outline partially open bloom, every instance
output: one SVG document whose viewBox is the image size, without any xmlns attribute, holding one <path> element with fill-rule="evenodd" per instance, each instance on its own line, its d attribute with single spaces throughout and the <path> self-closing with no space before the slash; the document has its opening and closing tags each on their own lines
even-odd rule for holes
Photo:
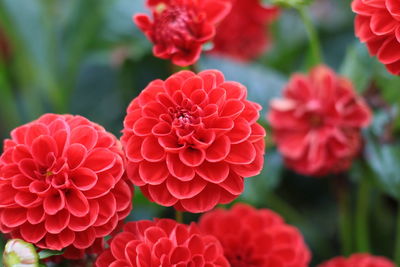
<svg viewBox="0 0 400 267">
<path fill-rule="evenodd" d="M 204 233 L 215 236 L 221 243 L 226 257 L 232 267 L 254 266 L 257 267 L 305 267 L 309 266 L 311 255 L 309 250 L 305 243 L 301 234 L 296 228 L 286 224 L 280 216 L 272 211 L 267 209 L 256 210 L 250 206 L 242 204 L 237 204 L 230 210 L 217 209 L 203 215 L 200 219 L 199 226 Z"/>
<path fill-rule="evenodd" d="M 229 0 L 232 4 L 232 10 L 224 20 L 218 25 L 216 34 L 213 40 L 214 47 L 213 52 L 241 61 L 248 61 L 256 58 L 259 56 L 269 48 L 271 43 L 271 38 L 269 34 L 268 27 L 277 17 L 279 13 L 279 8 L 272 6 L 264 6 L 261 0 Z"/>
<path fill-rule="evenodd" d="M 14 238 L 20 238 L 37 246 L 44 249 L 58 250 L 65 249 L 64 256 L 68 258 L 81 258 L 85 250 L 92 253 L 93 249 L 101 247 L 102 239 L 113 231 L 119 222 L 128 215 L 131 209 L 131 184 L 127 180 L 124 174 L 124 157 L 119 141 L 102 127 L 80 116 L 47 114 L 37 120 L 17 128 L 11 132 L 11 138 L 4 141 L 4 151 L 0 159 L 0 230 L 4 233 L 8 233 Z"/>
<path fill-rule="evenodd" d="M 347 259 L 343 257 L 337 257 L 325 262 L 318 266 L 319 267 L 395 267 L 395 264 L 383 257 L 368 255 L 370 254 L 353 254 L 352 256 Z"/>
<path fill-rule="evenodd" d="M 229 203 L 243 192 L 243 178 L 258 175 L 263 165 L 264 143 L 265 130 L 257 122 L 261 106 L 248 100 L 246 88 L 241 84 L 224 80 L 223 74 L 214 70 L 207 70 L 197 75 L 189 71 L 183 71 L 173 75 L 165 81 L 157 80 L 150 83 L 129 105 L 124 123 L 122 142 L 127 158 L 127 171 L 130 178 L 150 200 L 164 206 L 174 206 L 178 209 L 193 212 L 203 212 L 211 209 L 219 203 Z"/>
<path fill-rule="evenodd" d="M 31 244 L 19 239 L 10 239 L 7 243 L 4 249 L 3 254 L 3 265 L 6 267 L 16 267 L 14 266 L 23 267 L 39 267 L 39 257 L 34 246 Z"/>
<path fill-rule="evenodd" d="M 134 15 L 134 21 L 147 37 L 154 45 L 153 50 L 153 54 L 157 57 L 164 59 L 171 59 L 174 64 L 181 66 L 186 66 L 194 64 L 199 58 L 202 50 L 202 46 L 213 38 L 215 34 L 215 25 L 219 22 L 226 16 L 230 9 L 230 3 L 226 0 L 149 0 L 147 4 L 152 11 L 153 19 L 152 21 L 149 16 L 142 14 Z"/>
<path fill-rule="evenodd" d="M 198 227 L 193 223 L 189 226 L 181 224 L 169 219 L 161 219 L 154 221 L 140 221 L 127 223 L 124 227 L 124 231 L 111 240 L 110 247 L 99 256 L 96 262 L 96 267 L 134 267 L 138 266 L 147 267 L 153 266 L 174 267 L 198 266 L 221 267 L 228 267 L 229 265 L 223 254 L 223 250 L 220 244 L 216 238 L 212 236 L 203 234 L 199 231 Z"/>
<path fill-rule="evenodd" d="M 279 150 L 282 154 L 288 167 L 302 174 L 316 176 L 340 172 L 349 168 L 353 159 L 359 152 L 361 145 L 361 138 L 360 129 L 370 124 L 371 114 L 369 108 L 356 94 L 350 81 L 336 74 L 330 69 L 324 66 L 316 66 L 308 76 L 300 74 L 293 75 L 285 89 L 283 98 L 272 100 L 270 104 L 271 109 L 268 118 L 273 129 L 273 135 Z"/>
<path fill-rule="evenodd" d="M 357 13 L 355 20 L 355 32 L 360 41 L 366 44 L 371 55 L 377 56 L 380 62 L 386 65 L 389 72 L 395 75 L 400 75 L 400 1 L 396 0 L 380 0 L 376 1 L 366 0 L 354 0 L 352 3 L 353 12 Z"/>
</svg>

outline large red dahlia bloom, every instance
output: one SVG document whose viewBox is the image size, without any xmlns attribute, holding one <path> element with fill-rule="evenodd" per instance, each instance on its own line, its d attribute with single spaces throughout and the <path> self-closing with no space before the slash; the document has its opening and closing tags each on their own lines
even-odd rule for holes
<svg viewBox="0 0 400 267">
<path fill-rule="evenodd" d="M 343 257 L 337 257 L 325 262 L 318 266 L 321 267 L 395 267 L 395 264 L 383 257 L 368 255 L 370 254 L 353 254 L 352 256 L 347 259 Z"/>
<path fill-rule="evenodd" d="M 193 212 L 203 212 L 211 209 L 219 203 L 229 203 L 243 192 L 243 178 L 253 176 L 259 173 L 263 165 L 264 143 L 265 130 L 256 122 L 259 117 L 260 105 L 246 99 L 247 92 L 245 87 L 239 83 L 225 81 L 222 73 L 214 70 L 207 70 L 197 75 L 189 71 L 183 71 L 173 75 L 165 81 L 157 80 L 150 83 L 137 98 L 133 100 L 128 108 L 125 120 L 122 141 L 128 161 L 127 166 L 128 175 L 150 200 L 164 206 L 174 206 L 178 209 Z"/>
<path fill-rule="evenodd" d="M 229 265 L 223 254 L 223 250 L 220 244 L 216 238 L 212 236 L 202 234 L 195 224 L 187 225 L 181 224 L 169 219 L 161 219 L 156 221 L 146 221 L 130 222 L 124 226 L 124 231 L 111 240 L 109 249 L 103 252 L 98 258 L 96 262 L 96 267 L 134 267 L 138 266 L 145 267 L 155 266 L 172 267 L 195 267 L 199 266 L 220 267 L 228 267 Z"/>
<path fill-rule="evenodd" d="M 303 239 L 302 235 L 296 228 L 286 224 L 280 216 L 272 211 L 267 209 L 256 210 L 250 206 L 243 204 L 236 204 L 230 211 L 219 209 L 209 212 L 203 215 L 200 220 L 199 226 L 202 231 L 207 234 L 214 235 L 221 242 L 227 259 L 232 267 L 293 267 L 307 267 L 311 257 L 310 252 Z"/>
<path fill-rule="evenodd" d="M 0 230 L 4 233 L 9 233 L 14 238 L 20 238 L 41 248 L 56 250 L 65 249 L 65 258 L 79 258 L 83 256 L 84 250 L 90 248 L 87 252 L 94 252 L 91 248 L 101 248 L 102 238 L 110 234 L 116 227 L 119 222 L 128 215 L 131 209 L 131 187 L 124 175 L 124 159 L 122 150 L 119 142 L 113 135 L 107 132 L 100 126 L 80 116 L 47 114 L 37 120 L 17 128 L 11 132 L 11 139 L 5 140 L 3 153 L 0 159 Z"/>
<path fill-rule="evenodd" d="M 230 3 L 226 0 L 149 0 L 147 5 L 151 8 L 153 16 L 153 22 L 150 17 L 144 14 L 139 14 L 134 16 L 134 21 L 147 37 L 154 45 L 153 52 L 156 57 L 167 59 L 171 59 L 174 64 L 182 66 L 186 66 L 194 64 L 199 58 L 202 50 L 202 45 L 210 41 L 215 36 L 215 25 L 223 19 L 227 15 L 230 10 Z"/>
<path fill-rule="evenodd" d="M 219 24 L 213 41 L 214 45 L 214 49 L 212 51 L 218 54 L 224 55 L 240 61 L 248 61 L 256 58 L 262 54 L 270 46 L 271 40 L 268 30 L 268 26 L 278 17 L 279 11 L 277 7 L 270 6 L 268 7 L 263 5 L 260 0 L 229 0 L 232 4 L 232 10 L 224 20 Z"/>
<path fill-rule="evenodd" d="M 400 2 L 397 0 L 354 0 L 352 3 L 352 10 L 356 13 L 355 26 L 355 32 L 360 41 L 366 44 L 371 55 L 376 55 L 380 62 L 386 65 L 388 71 L 395 75 L 400 75 Z"/>
<path fill-rule="evenodd" d="M 279 150 L 284 156 L 287 166 L 302 174 L 318 176 L 343 171 L 349 168 L 352 160 L 359 152 L 361 145 L 360 129 L 368 125 L 370 121 L 371 115 L 369 108 L 355 93 L 351 83 L 346 79 L 337 75 L 331 70 L 324 66 L 318 66 L 312 70 L 309 76 L 298 74 L 293 76 L 284 90 L 284 98 L 272 100 L 270 104 L 271 108 L 268 118 L 273 129 L 273 134 Z"/>
</svg>

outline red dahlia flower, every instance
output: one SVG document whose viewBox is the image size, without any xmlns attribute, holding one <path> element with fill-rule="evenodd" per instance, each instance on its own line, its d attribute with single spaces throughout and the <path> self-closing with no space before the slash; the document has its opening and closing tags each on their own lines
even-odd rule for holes
<svg viewBox="0 0 400 267">
<path fill-rule="evenodd" d="M 318 266 L 321 267 L 395 267 L 395 264 L 383 257 L 374 256 L 367 254 L 354 254 L 349 258 L 347 259 L 343 257 L 337 257 L 325 262 Z"/>
<path fill-rule="evenodd" d="M 122 141 L 128 161 L 127 166 L 128 176 L 150 200 L 164 206 L 174 206 L 178 209 L 193 212 L 203 212 L 211 209 L 219 203 L 229 203 L 243 192 L 243 178 L 256 175 L 261 171 L 263 164 L 265 130 L 256 122 L 259 117 L 260 105 L 246 99 L 247 92 L 245 87 L 239 83 L 225 81 L 222 73 L 214 70 L 207 70 L 197 75 L 189 71 L 183 71 L 173 75 L 165 81 L 157 80 L 150 83 L 137 98 L 133 100 L 128 108 L 125 120 Z"/>
<path fill-rule="evenodd" d="M 355 32 L 360 41 L 366 44 L 371 55 L 376 55 L 380 62 L 386 65 L 389 72 L 395 75 L 400 75 L 400 1 L 396 0 L 354 0 L 352 4 L 352 10 L 356 13 L 355 26 Z"/>
<path fill-rule="evenodd" d="M 167 219 L 162 219 L 155 221 L 140 221 L 127 223 L 124 227 L 124 231 L 111 240 L 109 249 L 103 252 L 98 258 L 95 265 L 98 267 L 134 267 L 138 266 L 145 267 L 155 266 L 172 267 L 193 267 L 197 266 L 222 267 L 228 267 L 229 265 L 223 254 L 223 250 L 220 244 L 216 238 L 212 236 L 202 234 L 194 223 L 189 226 Z"/>
<path fill-rule="evenodd" d="M 147 5 L 151 8 L 153 16 L 153 22 L 150 17 L 144 14 L 139 14 L 134 17 L 134 21 L 147 37 L 154 45 L 153 50 L 154 56 L 164 59 L 171 59 L 174 64 L 181 66 L 186 66 L 194 64 L 199 58 L 202 50 L 202 45 L 210 41 L 215 36 L 215 25 L 223 19 L 230 10 L 230 4 L 225 0 L 149 0 Z"/>
<path fill-rule="evenodd" d="M 221 243 L 227 259 L 232 267 L 293 267 L 307 267 L 311 257 L 310 252 L 303 239 L 302 235 L 296 228 L 286 224 L 279 215 L 267 209 L 256 210 L 250 206 L 242 204 L 236 204 L 230 211 L 217 209 L 203 215 L 200 219 L 199 227 L 205 233 L 215 236 Z"/>
<path fill-rule="evenodd" d="M 232 10 L 224 20 L 219 24 L 213 41 L 214 45 L 213 52 L 231 57 L 240 61 L 248 61 L 256 58 L 262 54 L 270 45 L 270 37 L 268 31 L 269 24 L 276 19 L 279 13 L 279 9 L 276 7 L 267 7 L 262 4 L 260 0 L 230 0 L 232 3 Z"/>
<path fill-rule="evenodd" d="M 17 128 L 11 132 L 11 139 L 5 140 L 4 145 L 4 152 L 0 159 L 0 230 L 4 233 L 9 233 L 14 238 L 20 238 L 37 246 L 44 249 L 60 250 L 65 248 L 65 258 L 82 258 L 85 249 L 92 253 L 94 248 L 102 244 L 102 238 L 110 234 L 121 220 L 127 216 L 131 209 L 131 187 L 124 175 L 124 158 L 120 144 L 116 138 L 102 127 L 80 116 L 47 114 L 37 120 Z"/>
<path fill-rule="evenodd" d="M 360 129 L 368 125 L 371 117 L 370 110 L 366 105 L 356 94 L 350 81 L 337 75 L 331 70 L 324 66 L 318 66 L 312 70 L 309 76 L 298 74 L 293 76 L 284 90 L 284 98 L 272 100 L 270 104 L 271 108 L 268 118 L 273 129 L 273 134 L 279 150 L 283 154 L 286 163 L 289 167 L 302 174 L 318 176 L 343 171 L 349 168 L 352 160 L 359 152 L 361 145 L 361 138 Z"/>
</svg>

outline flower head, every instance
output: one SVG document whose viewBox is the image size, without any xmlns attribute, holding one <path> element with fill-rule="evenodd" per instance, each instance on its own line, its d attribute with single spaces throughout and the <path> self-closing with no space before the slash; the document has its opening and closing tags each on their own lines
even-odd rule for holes
<svg viewBox="0 0 400 267">
<path fill-rule="evenodd" d="M 309 264 L 311 255 L 309 250 L 305 243 L 301 234 L 296 228 L 286 224 L 280 216 L 272 211 L 265 209 L 256 210 L 250 206 L 242 204 L 237 204 L 230 210 L 225 210 L 219 209 L 206 213 L 200 218 L 199 227 L 205 233 L 215 236 L 221 243 L 226 257 L 232 267 L 253 266 L 282 266 L 305 267 Z"/>
<path fill-rule="evenodd" d="M 19 239 L 10 239 L 7 243 L 4 249 L 3 256 L 3 263 L 5 267 L 16 267 L 14 266 L 23 267 L 39 267 L 39 257 L 34 246 L 31 244 Z"/>
<path fill-rule="evenodd" d="M 215 25 L 224 18 L 231 8 L 227 0 L 148 0 L 148 6 L 152 10 L 153 20 L 148 16 L 144 14 L 134 15 L 134 21 L 147 37 L 154 45 L 153 50 L 154 56 L 164 59 L 171 59 L 174 64 L 181 66 L 186 66 L 194 64 L 199 58 L 202 50 L 202 45 L 210 41 L 215 36 Z"/>
<path fill-rule="evenodd" d="M 175 266 L 179 267 L 194 266 L 229 267 L 228 263 L 223 255 L 223 250 L 220 244 L 215 237 L 202 234 L 194 223 L 189 226 L 167 219 L 162 219 L 154 221 L 140 221 L 127 223 L 124 227 L 124 231 L 111 240 L 109 249 L 103 252 L 98 258 L 96 262 L 96 267 L 108 267 L 125 266 L 129 267 L 144 266 L 157 266 L 170 267 Z"/>
<path fill-rule="evenodd" d="M 354 266 L 361 267 L 395 267 L 395 264 L 383 257 L 368 255 L 370 254 L 353 254 L 352 256 L 347 259 L 343 257 L 337 257 L 325 262 L 318 266 L 321 267 L 356 267 Z"/>
<path fill-rule="evenodd" d="M 6 140 L 4 144 L 4 151 L 0 158 L 0 228 L 3 233 L 9 233 L 14 238 L 20 238 L 37 246 L 44 249 L 59 250 L 65 249 L 64 257 L 71 258 L 78 258 L 82 256 L 85 249 L 89 252 L 100 245 L 103 237 L 109 235 L 121 220 L 127 216 L 131 209 L 131 184 L 127 182 L 124 173 L 124 159 L 121 147 L 117 139 L 98 125 L 80 116 L 47 114 L 37 120 L 17 128 L 11 132 L 11 139 Z"/>
<path fill-rule="evenodd" d="M 216 34 L 213 40 L 214 47 L 213 52 L 233 58 L 240 61 L 248 61 L 256 58 L 262 54 L 265 50 L 269 48 L 271 41 L 267 29 L 270 23 L 271 23 L 276 19 L 279 14 L 279 8 L 271 6 L 268 7 L 263 5 L 260 0 L 229 0 L 232 4 L 232 10 L 224 20 L 218 25 Z"/>
<path fill-rule="evenodd" d="M 353 159 L 359 152 L 361 145 L 360 129 L 368 125 L 371 117 L 370 110 L 362 100 L 355 93 L 351 83 L 346 79 L 337 75 L 331 70 L 323 65 L 314 68 L 308 76 L 297 74 L 293 76 L 284 90 L 284 98 L 272 100 L 270 104 L 271 109 L 268 118 L 273 129 L 273 135 L 279 150 L 284 156 L 287 166 L 302 174 L 317 176 L 343 171 L 349 168 Z"/>
<path fill-rule="evenodd" d="M 354 0 L 352 3 L 352 10 L 357 14 L 355 20 L 355 32 L 360 41 L 366 44 L 371 55 L 377 56 L 377 57 L 381 63 L 385 64 L 389 72 L 395 75 L 400 75 L 400 2 L 397 0 L 381 0 L 377 1 L 365 0 Z"/>
<path fill-rule="evenodd" d="M 189 71 L 183 71 L 173 75 L 165 81 L 159 80 L 151 82 L 129 106 L 125 120 L 122 141 L 128 161 L 127 166 L 128 176 L 150 200 L 164 206 L 174 206 L 178 209 L 193 212 L 203 212 L 211 209 L 219 203 L 229 203 L 243 192 L 243 178 L 258 175 L 263 165 L 264 143 L 265 130 L 256 122 L 259 117 L 260 105 L 246 99 L 247 92 L 245 87 L 239 83 L 225 81 L 222 73 L 214 70 L 207 70 L 197 75 Z"/>
</svg>

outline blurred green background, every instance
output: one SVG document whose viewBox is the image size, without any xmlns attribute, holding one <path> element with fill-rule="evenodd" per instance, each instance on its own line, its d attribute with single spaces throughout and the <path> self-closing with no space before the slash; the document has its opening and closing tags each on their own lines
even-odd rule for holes
<svg viewBox="0 0 400 267">
<path fill-rule="evenodd" d="M 11 129 L 34 119 L 47 112 L 80 114 L 100 124 L 119 137 L 127 104 L 152 80 L 158 78 L 164 79 L 172 73 L 169 62 L 155 58 L 151 52 L 151 45 L 133 23 L 131 18 L 134 13 L 145 11 L 143 0 L 0 0 L 0 28 L 9 47 L 7 54 L 0 57 L 0 135 L 2 139 L 7 138 Z M 309 10 L 321 41 L 325 63 L 353 81 L 357 90 L 365 96 L 375 113 L 373 125 L 364 132 L 366 146 L 363 158 L 355 163 L 349 173 L 341 177 L 318 179 L 300 176 L 284 168 L 281 157 L 272 145 L 267 149 L 264 172 L 258 177 L 247 179 L 245 192 L 238 200 L 259 207 L 267 207 L 279 212 L 288 222 L 299 227 L 313 252 L 313 266 L 321 261 L 338 255 L 364 251 L 393 258 L 397 203 L 396 199 L 400 197 L 400 158 L 398 105 L 400 101 L 400 79 L 388 74 L 382 65 L 368 55 L 366 48 L 353 35 L 353 17 L 348 0 L 315 0 Z M 199 69 L 220 69 L 228 79 L 238 81 L 247 86 L 250 99 L 263 105 L 261 122 L 268 127 L 264 119 L 269 100 L 279 95 L 290 74 L 297 71 L 307 71 L 308 41 L 306 31 L 296 11 L 288 9 L 283 11 L 279 19 L 271 28 L 274 38 L 272 49 L 256 61 L 248 64 L 239 63 L 205 54 L 197 65 Z M 174 217 L 174 209 L 161 207 L 147 201 L 137 190 L 133 210 L 128 220 L 149 219 L 156 217 Z M 185 221 L 195 220 L 199 216 L 186 214 Z"/>
</svg>

